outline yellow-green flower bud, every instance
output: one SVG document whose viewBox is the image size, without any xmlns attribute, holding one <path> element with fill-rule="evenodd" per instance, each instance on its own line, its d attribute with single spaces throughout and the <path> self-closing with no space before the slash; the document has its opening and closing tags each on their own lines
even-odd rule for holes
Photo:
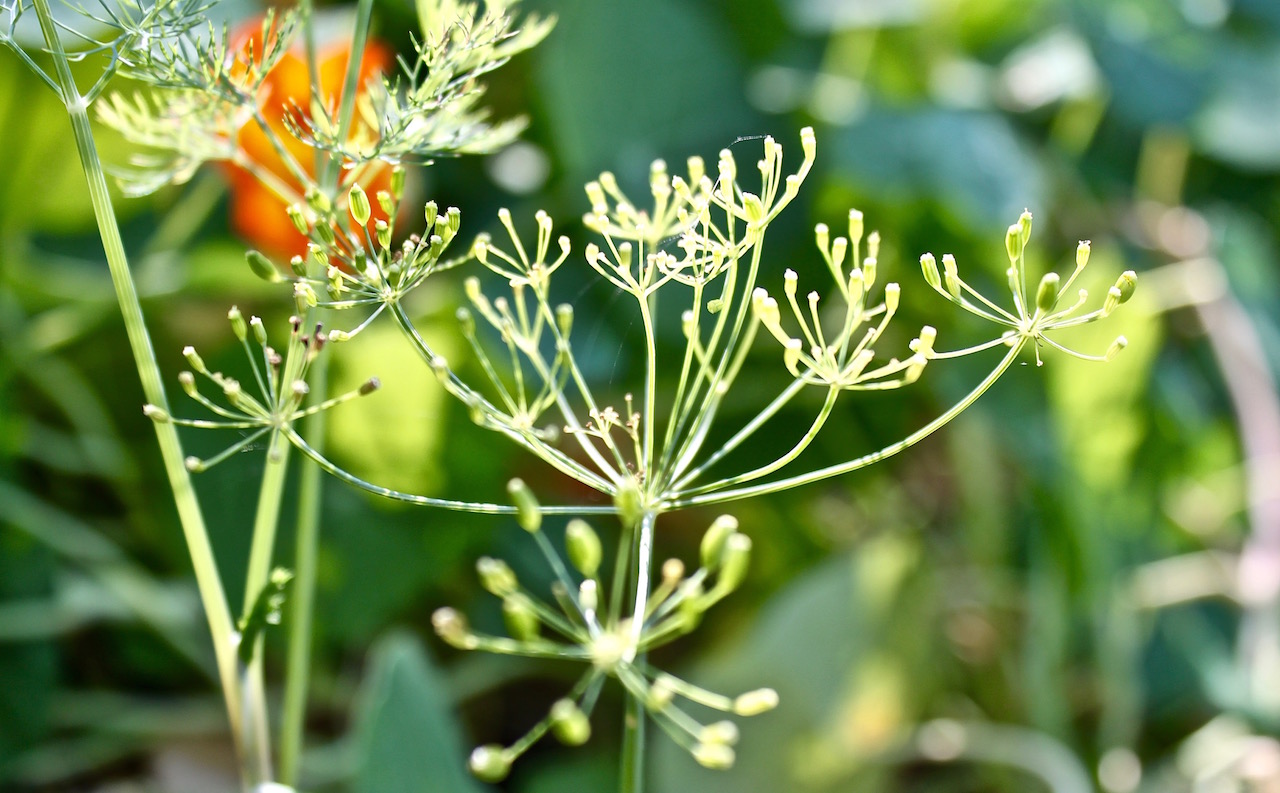
<svg viewBox="0 0 1280 793">
<path fill-rule="evenodd" d="M 511 568 L 505 561 L 485 556 L 477 560 L 476 569 L 482 586 L 491 593 L 499 597 L 504 597 L 516 591 L 518 584 L 517 578 Z"/>
<path fill-rule="evenodd" d="M 425 223 L 424 234 L 432 230 L 438 216 L 438 206 L 433 200 L 424 204 L 424 209 Z"/>
<path fill-rule="evenodd" d="M 511 765 L 511 758 L 507 752 L 502 746 L 495 744 L 487 744 L 476 748 L 471 754 L 468 761 L 468 767 L 472 774 L 484 782 L 495 783 L 502 781 L 509 773 Z"/>
<path fill-rule="evenodd" d="M 834 269 L 838 271 L 842 269 L 843 262 L 848 250 L 848 239 L 842 236 L 836 238 L 832 244 L 831 255 L 832 265 Z"/>
<path fill-rule="evenodd" d="M 829 252 L 830 245 L 829 228 L 825 223 L 819 223 L 815 225 L 815 241 L 819 250 L 825 255 Z"/>
<path fill-rule="evenodd" d="M 1122 304 L 1127 302 L 1132 296 L 1136 288 L 1136 273 L 1131 270 L 1126 270 L 1121 275 L 1116 282 L 1114 286 L 1119 290 L 1120 294 L 1119 302 Z"/>
<path fill-rule="evenodd" d="M 456 310 L 455 315 L 461 331 L 465 338 L 471 339 L 474 336 L 476 327 L 474 317 L 471 311 L 464 306 L 461 306 Z"/>
<path fill-rule="evenodd" d="M 941 289 L 941 279 L 936 260 L 932 253 L 925 253 L 920 258 L 920 263 L 923 275 L 927 284 L 936 289 Z"/>
<path fill-rule="evenodd" d="M 513 593 L 505 597 L 503 601 L 503 612 L 504 622 L 512 638 L 521 641 L 533 641 L 538 639 L 540 635 L 540 621 L 529 600 L 524 596 L 518 593 Z"/>
<path fill-rule="evenodd" d="M 192 346 L 187 346 L 183 348 L 182 353 L 194 371 L 201 373 L 206 373 L 207 369 L 201 357 Z"/>
<path fill-rule="evenodd" d="M 569 337 L 572 327 L 574 315 L 573 307 L 569 304 L 561 304 L 556 307 L 555 313 L 557 328 L 561 336 L 567 339 Z"/>
<path fill-rule="evenodd" d="M 789 338 L 784 343 L 784 365 L 794 378 L 800 376 L 798 368 L 802 352 L 802 343 L 800 339 L 796 338 Z"/>
<path fill-rule="evenodd" d="M 816 138 L 812 127 L 803 127 L 800 133 L 803 153 L 806 162 L 812 162 L 816 156 Z"/>
<path fill-rule="evenodd" d="M 885 285 L 884 294 L 884 303 L 886 311 L 889 315 L 895 313 L 900 303 L 900 286 L 895 281 Z"/>
<path fill-rule="evenodd" d="M 947 293 L 954 299 L 959 299 L 961 289 L 959 284 L 958 269 L 955 258 L 952 254 L 944 254 L 943 259 L 943 266 L 944 270 L 943 281 Z"/>
<path fill-rule="evenodd" d="M 171 418 L 168 412 L 158 406 L 151 404 L 146 404 L 143 408 L 143 415 L 157 423 L 163 424 L 169 422 Z"/>
<path fill-rule="evenodd" d="M 309 226 L 304 213 L 302 207 L 296 204 L 286 207 L 286 212 L 292 224 L 299 233 L 304 235 L 308 234 Z"/>
<path fill-rule="evenodd" d="M 1009 226 L 1006 235 L 1006 250 L 1010 261 L 1014 262 L 1018 260 L 1022 254 L 1024 248 L 1021 227 L 1016 224 Z"/>
<path fill-rule="evenodd" d="M 391 180 L 391 193 L 397 202 L 402 198 L 405 185 L 405 172 L 403 166 L 397 165 L 392 169 Z"/>
<path fill-rule="evenodd" d="M 239 341 L 246 341 L 248 330 L 246 323 L 238 307 L 232 306 L 228 312 L 228 318 L 232 326 L 233 332 Z"/>
<path fill-rule="evenodd" d="M 1109 347 L 1104 357 L 1107 362 L 1112 361 L 1128 344 L 1126 336 L 1121 335 Z"/>
<path fill-rule="evenodd" d="M 542 517 L 540 506 L 535 496 L 525 483 L 520 478 L 514 478 L 508 484 L 508 491 L 514 500 L 517 511 L 517 520 L 520 526 L 530 533 L 535 533 L 540 530 Z"/>
<path fill-rule="evenodd" d="M 589 740 L 591 733 L 590 723 L 585 713 L 572 700 L 562 699 L 554 703 L 550 711 L 551 725 L 552 732 L 561 743 L 570 746 L 579 746 L 584 744 Z"/>
<path fill-rule="evenodd" d="M 1018 224 L 1020 239 L 1024 247 L 1029 240 L 1031 234 L 1032 224 L 1032 213 L 1028 210 L 1024 210 L 1019 219 Z"/>
<path fill-rule="evenodd" d="M 862 239 L 864 231 L 864 217 L 862 211 L 855 209 L 849 209 L 849 240 L 856 245 L 860 243 Z"/>
<path fill-rule="evenodd" d="M 1057 303 L 1060 279 L 1057 273 L 1049 272 L 1042 277 L 1037 291 L 1036 300 L 1037 309 L 1045 314 L 1051 311 Z"/>
<path fill-rule="evenodd" d="M 869 288 L 875 283 L 877 271 L 877 265 L 878 261 L 876 257 L 870 255 L 864 258 L 861 269 L 863 270 L 865 286 Z"/>
<path fill-rule="evenodd" d="M 394 218 L 396 213 L 396 200 L 391 192 L 384 190 L 378 190 L 375 196 L 378 203 L 383 212 L 390 218 Z"/>
<path fill-rule="evenodd" d="M 316 236 L 320 238 L 321 242 L 327 245 L 333 245 L 336 239 L 335 233 L 332 227 L 329 223 L 325 222 L 316 224 L 315 230 Z"/>
<path fill-rule="evenodd" d="M 1089 240 L 1079 241 L 1076 253 L 1076 265 L 1077 269 L 1083 269 L 1087 264 L 1089 259 L 1091 248 L 1091 244 Z"/>
<path fill-rule="evenodd" d="M 749 717 L 769 711 L 777 707 L 779 700 L 777 692 L 771 688 L 763 688 L 744 693 L 735 699 L 733 707 L 734 713 L 740 716 Z"/>
<path fill-rule="evenodd" d="M 252 316 L 249 321 L 249 325 L 258 344 L 265 347 L 267 343 L 267 335 L 264 324 L 261 318 L 256 316 Z"/>
<path fill-rule="evenodd" d="M 643 498 L 639 487 L 633 478 L 629 478 L 622 483 L 614 497 L 614 506 L 620 520 L 624 526 L 631 527 L 638 524 L 643 515 Z"/>
<path fill-rule="evenodd" d="M 1122 293 L 1116 285 L 1109 288 L 1102 307 L 1101 312 L 1104 317 L 1109 315 L 1120 305 Z"/>
<path fill-rule="evenodd" d="M 459 612 L 452 608 L 445 607 L 436 610 L 432 616 L 432 624 L 435 631 L 440 638 L 453 647 L 461 649 L 470 649 L 473 639 L 470 633 L 466 620 Z"/>
<path fill-rule="evenodd" d="M 255 250 L 250 250 L 246 252 L 246 260 L 253 273 L 265 281 L 273 283 L 282 280 L 280 275 L 275 266 L 265 255 Z"/>
<path fill-rule="evenodd" d="M 726 770 L 732 767 L 736 758 L 735 753 L 732 747 L 718 743 L 707 744 L 699 742 L 692 750 L 692 756 L 700 765 L 713 770 Z"/>
<path fill-rule="evenodd" d="M 733 591 L 740 585 L 745 578 L 749 562 L 752 545 L 751 539 L 742 533 L 735 533 L 730 535 L 726 541 L 722 561 L 722 566 L 716 586 L 728 591 Z"/>
<path fill-rule="evenodd" d="M 181 387 L 188 396 L 195 397 L 197 393 L 194 376 L 191 372 L 187 371 L 179 372 L 178 379 Z"/>
<path fill-rule="evenodd" d="M 872 231 L 867 237 L 867 250 L 866 257 L 876 259 L 878 255 L 881 239 L 880 235 L 878 231 Z"/>
<path fill-rule="evenodd" d="M 371 215 L 371 208 L 369 200 L 359 183 L 354 183 L 351 188 L 348 195 L 350 213 L 358 225 L 363 227 L 369 222 Z"/>
<path fill-rule="evenodd" d="M 306 268 L 304 259 L 299 255 L 295 255 L 289 260 L 290 267 L 295 276 L 300 277 L 306 277 Z"/>
<path fill-rule="evenodd" d="M 726 514 L 717 517 L 705 533 L 700 543 L 700 558 L 702 567 L 709 572 L 713 572 L 720 567 L 728 538 L 737 531 L 739 524 L 736 518 Z"/>
<path fill-rule="evenodd" d="M 391 229 L 389 224 L 385 220 L 379 219 L 375 221 L 375 237 L 379 245 L 384 249 L 389 249 L 391 245 Z"/>
<path fill-rule="evenodd" d="M 565 535 L 566 551 L 572 565 L 586 577 L 591 578 L 597 574 L 602 558 L 602 546 L 598 535 L 584 520 L 575 519 L 568 522 Z"/>
</svg>

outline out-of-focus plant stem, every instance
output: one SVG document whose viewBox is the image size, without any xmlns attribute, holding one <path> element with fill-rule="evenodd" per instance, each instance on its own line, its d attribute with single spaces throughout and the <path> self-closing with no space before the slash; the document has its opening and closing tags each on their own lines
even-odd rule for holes
<svg viewBox="0 0 1280 793">
<path fill-rule="evenodd" d="M 34 0 L 34 7 L 54 66 L 58 91 L 68 113 L 112 279 L 146 401 L 167 412 L 168 403 L 119 230 L 88 116 L 88 103 L 76 85 L 47 0 Z M 176 427 L 170 422 L 154 422 L 165 470 L 173 493 L 214 646 L 220 678 L 233 734 L 242 757 L 247 751 L 240 734 L 240 696 L 236 673 L 235 630 L 199 504 L 184 459 Z"/>
</svg>

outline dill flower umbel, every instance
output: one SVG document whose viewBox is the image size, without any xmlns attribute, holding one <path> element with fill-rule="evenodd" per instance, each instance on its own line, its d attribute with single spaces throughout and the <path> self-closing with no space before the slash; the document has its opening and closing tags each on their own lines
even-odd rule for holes
<svg viewBox="0 0 1280 793">
<path fill-rule="evenodd" d="M 290 221 L 284 209 L 307 190 L 283 159 L 289 155 L 314 179 L 316 151 L 289 131 L 285 118 L 291 114 L 305 122 L 312 116 L 312 85 L 303 42 L 298 36 L 266 76 L 257 102 L 268 129 L 252 121 L 242 126 L 237 135 L 237 157 L 226 168 L 231 187 L 230 211 L 232 228 L 255 247 L 282 260 L 306 253 L 307 239 Z M 316 88 L 318 99 L 332 114 L 342 99 L 343 82 L 351 54 L 351 39 L 342 33 L 344 26 L 333 25 L 333 34 L 316 44 Z M 369 80 L 394 68 L 394 54 L 386 44 L 373 39 L 367 41 L 359 69 L 360 94 Z M 353 178 L 371 194 L 390 188 L 391 169 L 379 161 L 360 168 Z M 262 50 L 262 20 L 252 20 L 241 27 L 234 48 L 249 60 Z M 351 137 L 370 134 L 356 118 Z M 371 223 L 387 219 L 380 206 L 374 206 Z M 284 187 L 293 190 L 294 196 L 281 196 Z"/>
</svg>

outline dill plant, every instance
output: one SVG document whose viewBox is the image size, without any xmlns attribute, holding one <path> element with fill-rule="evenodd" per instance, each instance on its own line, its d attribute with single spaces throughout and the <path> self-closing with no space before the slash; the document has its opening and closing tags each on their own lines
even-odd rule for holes
<svg viewBox="0 0 1280 793">
<path fill-rule="evenodd" d="M 586 668 L 575 685 L 514 745 L 480 745 L 469 758 L 473 773 L 489 782 L 505 778 L 513 761 L 548 732 L 572 746 L 589 739 L 592 712 L 605 681 L 615 678 L 626 692 L 620 788 L 642 791 L 646 723 L 652 721 L 705 767 L 729 768 L 740 733 L 733 719 L 700 723 L 685 703 L 746 718 L 779 705 L 773 690 L 714 693 L 650 666 L 646 653 L 689 632 L 746 578 L 752 544 L 729 513 L 714 519 L 703 538 L 696 569 L 674 559 L 655 567 L 655 537 L 661 515 L 745 499 L 849 473 L 907 449 L 967 409 L 1020 357 L 1051 349 L 1089 360 L 1107 361 L 1126 345 L 1122 336 L 1101 356 L 1075 352 L 1052 338 L 1056 331 L 1105 318 L 1134 292 L 1135 275 L 1124 272 L 1093 311 L 1073 284 L 1089 261 L 1089 244 L 1081 242 L 1070 275 L 1028 276 L 1025 257 L 1033 220 L 1026 212 L 1006 231 L 1007 295 L 991 299 L 968 285 L 951 255 L 919 257 L 924 282 L 945 300 L 995 327 L 988 341 L 962 349 L 938 349 L 936 329 L 926 324 L 903 349 L 883 349 L 902 291 L 879 262 L 880 239 L 852 209 L 837 232 L 819 223 L 813 241 L 832 281 L 820 288 L 785 270 L 781 296 L 760 287 L 768 227 L 797 196 L 819 152 L 813 129 L 800 132 L 800 157 L 784 160 L 782 143 L 765 137 L 760 159 L 743 168 L 727 149 L 712 167 L 693 156 L 676 175 L 660 160 L 649 170 L 649 195 L 633 201 L 610 172 L 587 184 L 583 225 L 599 239 L 577 253 L 544 211 L 527 221 L 499 212 L 504 238 L 464 236 L 461 211 L 428 202 L 420 213 L 404 206 L 405 167 L 439 156 L 491 152 L 515 138 L 524 121 L 489 122 L 479 78 L 546 37 L 555 20 L 530 17 L 517 24 L 511 4 L 418 0 L 421 31 L 398 73 L 359 82 L 360 66 L 369 31 L 371 0 L 359 0 L 341 101 L 317 88 L 312 5 L 266 15 L 247 44 L 204 22 L 208 0 L 162 0 L 153 5 L 120 4 L 92 17 L 94 36 L 54 20 L 46 0 L 3 0 L 0 39 L 66 103 L 138 369 L 186 537 L 213 640 L 245 790 L 281 790 L 296 786 L 305 704 L 321 471 L 374 494 L 420 506 L 515 516 L 555 576 L 550 593 L 529 591 L 502 560 L 483 558 L 476 564 L 481 586 L 500 599 L 509 635 L 482 635 L 449 607 L 432 615 L 438 636 L 456 648 L 580 662 Z M 285 288 L 295 310 L 282 340 L 273 341 L 263 321 L 231 307 L 227 319 L 248 360 L 246 382 L 209 368 L 194 348 L 183 350 L 190 368 L 176 380 L 210 418 L 183 418 L 169 405 L 150 344 L 87 116 L 91 105 L 105 123 L 146 148 L 123 181 L 134 195 L 186 180 L 205 162 L 230 162 L 245 169 L 276 197 L 307 249 L 284 264 L 249 250 L 246 262 L 258 275 Z M 392 322 L 447 392 L 465 404 L 473 420 L 605 497 L 605 505 L 542 505 L 525 483 L 514 479 L 504 502 L 470 502 L 392 490 L 336 466 L 321 445 L 323 411 L 378 390 L 376 376 L 348 394 L 329 395 L 324 364 L 331 351 L 377 321 Z M 935 361 L 999 351 L 989 373 L 953 406 L 894 444 L 825 468 L 795 470 L 846 392 L 899 389 L 916 381 Z M 643 330 L 644 379 L 616 405 L 597 397 L 576 358 L 573 306 L 552 303 L 551 281 L 565 268 L 591 271 L 628 297 Z M 242 607 L 234 610 L 221 585 L 191 476 L 260 441 L 266 446 Z M 433 276 L 466 267 L 465 299 L 456 320 L 483 377 L 473 383 L 438 353 L 404 308 L 405 297 Z M 715 449 L 706 446 L 757 345 L 773 345 L 790 383 Z M 765 465 L 744 466 L 735 454 L 807 388 L 823 394 L 821 406 L 787 451 Z M 263 113 L 263 84 L 297 37 L 303 38 L 313 85 L 311 100 L 285 109 L 286 140 Z M 280 736 L 269 735 L 261 634 L 281 621 L 288 602 L 290 635 Z M 287 465 L 295 448 L 313 463 L 303 469 L 294 570 L 272 566 Z M 242 438 L 208 459 L 184 456 L 175 426 L 236 430 Z M 654 308 L 659 293 L 681 305 L 682 354 L 660 359 Z M 267 137 L 289 179 L 245 157 L 238 135 L 251 126 Z M 38 17 L 52 71 L 14 41 L 18 19 L 29 12 Z M 588 520 L 617 520 L 621 530 L 609 574 L 602 540 Z M 69 64 L 93 58 L 103 61 L 102 74 L 85 90 L 77 84 Z M 105 93 L 118 72 L 150 85 L 136 96 Z M 660 390 L 658 371 L 679 371 L 674 390 Z M 292 152 L 300 141 L 315 158 L 305 163 Z M 565 558 L 547 531 L 564 532 Z"/>
</svg>

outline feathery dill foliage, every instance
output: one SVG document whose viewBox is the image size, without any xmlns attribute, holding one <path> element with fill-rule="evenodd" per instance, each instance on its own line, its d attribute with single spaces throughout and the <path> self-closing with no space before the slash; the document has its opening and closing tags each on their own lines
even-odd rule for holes
<svg viewBox="0 0 1280 793">
<path fill-rule="evenodd" d="M 1026 351 L 1048 347 L 1090 360 L 1108 360 L 1125 345 L 1121 336 L 1103 356 L 1075 353 L 1049 337 L 1058 330 L 1103 319 L 1133 295 L 1134 273 L 1123 273 L 1096 310 L 1082 313 L 1088 294 L 1067 295 L 1089 258 L 1089 243 L 1080 243 L 1071 275 L 1046 274 L 1032 291 L 1024 257 L 1033 222 L 1026 212 L 1006 231 L 1008 297 L 989 299 L 963 281 L 954 257 L 920 257 L 925 282 L 948 301 L 997 327 L 990 340 L 964 349 L 939 350 L 935 327 L 926 324 L 902 350 L 881 349 L 900 302 L 900 284 L 885 282 L 878 233 L 866 233 L 861 212 L 850 209 L 843 235 L 819 223 L 813 239 L 833 283 L 801 296 L 797 273 L 785 270 L 781 299 L 761 288 L 768 228 L 798 195 L 819 151 L 813 129 L 801 131 L 799 163 L 788 174 L 781 143 L 766 137 L 760 159 L 742 170 L 731 151 L 721 152 L 713 170 L 695 156 L 677 176 L 655 161 L 643 202 L 626 196 L 610 172 L 587 184 L 584 226 L 599 237 L 577 255 L 545 211 L 535 214 L 532 244 L 526 245 L 509 211 L 498 213 L 506 238 L 478 237 L 461 251 L 462 212 L 427 202 L 421 214 L 402 211 L 406 163 L 493 150 L 514 139 L 524 121 L 489 124 L 479 78 L 545 38 L 554 21 L 530 17 L 518 28 L 508 5 L 419 0 L 420 36 L 398 74 L 373 78 L 337 103 L 315 88 L 306 108 L 290 106 L 284 127 L 297 141 L 284 141 L 262 112 L 262 86 L 310 18 L 299 12 L 268 13 L 247 41 L 198 21 L 202 0 L 179 0 L 107 13 L 115 39 L 92 39 L 77 57 L 108 53 L 107 73 L 123 70 L 151 87 L 130 99 L 116 94 L 97 106 L 100 119 L 149 151 L 124 178 L 136 194 L 187 179 L 205 161 L 230 161 L 248 170 L 280 198 L 289 221 L 308 243 L 285 272 L 252 250 L 247 263 L 264 279 L 287 286 L 296 311 L 283 352 L 270 347 L 262 321 L 230 311 L 232 329 L 248 355 L 254 395 L 233 377 L 209 370 L 191 347 L 180 385 L 213 419 L 177 419 L 159 390 L 147 393 L 180 505 L 196 504 L 183 479 L 268 436 L 243 616 L 232 622 L 199 527 L 184 519 L 220 659 L 227 703 L 248 787 L 294 781 L 292 765 L 277 778 L 271 767 L 259 634 L 278 619 L 289 573 L 271 571 L 273 541 L 289 450 L 295 447 L 324 470 L 355 486 L 412 504 L 516 516 L 556 578 L 548 597 L 523 588 L 506 562 L 485 558 L 476 566 L 483 586 L 501 600 L 509 636 L 476 634 L 457 611 L 443 608 L 433 616 L 437 633 L 455 648 L 578 661 L 587 667 L 577 684 L 515 744 L 480 746 L 471 756 L 472 771 L 488 781 L 505 777 L 513 761 L 548 732 L 571 746 L 588 740 L 591 713 L 607 678 L 617 679 L 627 694 L 622 789 L 640 791 L 645 715 L 707 767 L 732 766 L 739 731 L 731 720 L 702 724 L 689 705 L 746 717 L 774 708 L 778 695 L 766 688 L 729 698 L 652 668 L 646 652 L 696 629 L 706 611 L 743 583 L 752 545 L 728 514 L 715 519 L 703 538 L 697 570 L 674 559 L 653 567 L 655 526 L 663 513 L 766 494 L 854 471 L 908 448 L 964 411 Z M 375 378 L 353 392 L 331 398 L 310 383 L 323 355 L 380 319 L 392 321 L 446 391 L 465 404 L 472 419 L 608 498 L 611 506 L 541 505 L 525 484 L 512 481 L 509 504 L 463 502 L 391 490 L 338 467 L 308 440 L 298 421 L 378 388 Z M 967 396 L 896 443 L 827 467 L 796 471 L 839 400 L 854 391 L 898 389 L 917 381 L 934 362 L 996 349 L 1004 353 Z M 573 306 L 552 303 L 551 280 L 568 267 L 576 280 L 588 269 L 630 298 L 643 330 L 644 379 L 617 405 L 603 402 L 577 362 Z M 482 374 L 472 383 L 435 349 L 402 305 L 407 295 L 438 273 L 465 266 L 488 276 L 468 276 L 457 321 Z M 793 379 L 715 449 L 706 444 L 746 368 L 758 335 L 779 344 L 778 363 Z M 825 392 L 808 428 L 794 432 L 793 447 L 765 465 L 735 465 L 735 453 L 808 387 Z M 250 433 L 209 459 L 170 458 L 179 447 L 172 424 Z M 680 304 L 684 349 L 662 361 L 652 307 L 657 292 Z M 244 156 L 237 138 L 251 124 L 267 137 L 296 186 Z M 608 514 L 622 526 L 610 574 L 599 535 L 581 516 Z M 47 20 L 46 0 L 4 0 L 0 40 L 10 45 L 18 16 L 32 6 Z M 81 115 L 110 75 L 82 96 L 17 51 Z M 296 758 L 301 740 L 299 711 L 287 709 L 283 757 Z M 563 527 L 567 562 L 544 532 L 544 517 L 571 515 Z M 309 168 L 289 148 L 299 140 L 330 167 Z M 145 334 L 135 298 L 121 297 L 133 331 Z M 366 177 L 392 166 L 387 189 L 365 190 Z M 673 390 L 659 392 L 658 369 L 680 372 Z M 368 35 L 369 1 L 358 10 L 356 36 Z M 200 392 L 197 375 L 222 391 L 218 402 Z M 156 365 L 138 358 L 145 383 Z M 348 89 L 361 70 L 348 66 Z"/>
</svg>

